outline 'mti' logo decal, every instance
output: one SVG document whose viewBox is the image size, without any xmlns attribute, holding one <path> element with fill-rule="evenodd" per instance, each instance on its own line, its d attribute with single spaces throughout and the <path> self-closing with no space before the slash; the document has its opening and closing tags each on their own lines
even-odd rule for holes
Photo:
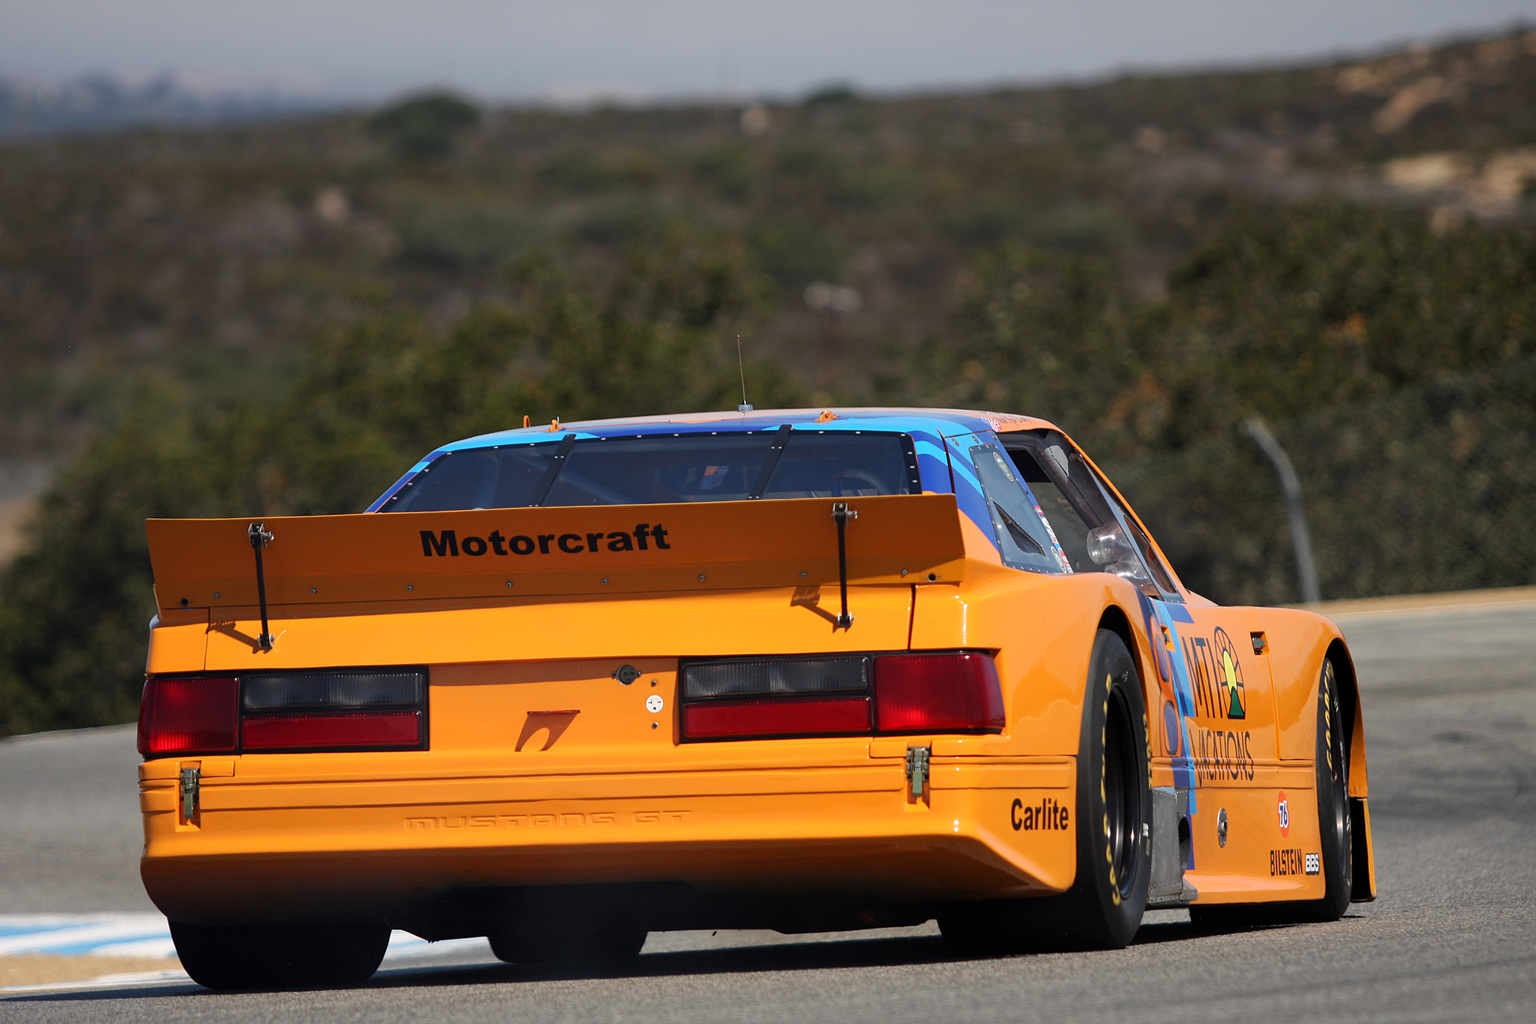
<svg viewBox="0 0 1536 1024">
<path fill-rule="evenodd" d="M 1244 690 L 1241 666 L 1236 649 L 1227 633 L 1219 627 L 1215 631 L 1213 639 L 1219 664 L 1219 683 L 1223 692 L 1226 717 L 1230 719 L 1245 719 Z"/>
</svg>

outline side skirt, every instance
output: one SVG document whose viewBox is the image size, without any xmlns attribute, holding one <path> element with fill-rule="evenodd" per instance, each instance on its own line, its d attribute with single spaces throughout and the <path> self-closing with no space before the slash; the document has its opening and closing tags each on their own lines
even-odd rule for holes
<svg viewBox="0 0 1536 1024">
<path fill-rule="evenodd" d="M 1184 870 L 1190 859 L 1192 840 L 1190 822 L 1182 809 L 1187 806 L 1188 790 L 1174 787 L 1154 787 L 1152 791 L 1153 805 L 1151 879 L 1149 889 L 1148 907 L 1161 909 L 1186 906 L 1198 896 L 1197 890 L 1184 879 Z"/>
</svg>

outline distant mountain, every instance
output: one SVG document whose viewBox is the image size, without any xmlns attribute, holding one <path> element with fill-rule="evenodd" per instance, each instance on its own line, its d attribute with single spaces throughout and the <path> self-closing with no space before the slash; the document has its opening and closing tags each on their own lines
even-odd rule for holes
<svg viewBox="0 0 1536 1024">
<path fill-rule="evenodd" d="M 276 87 L 243 88 L 202 84 L 174 73 L 162 73 L 138 82 L 114 75 L 89 75 L 61 83 L 0 77 L 0 138 L 7 138 L 107 131 L 150 125 L 212 125 L 335 109 L 338 103 L 296 90 Z"/>
</svg>

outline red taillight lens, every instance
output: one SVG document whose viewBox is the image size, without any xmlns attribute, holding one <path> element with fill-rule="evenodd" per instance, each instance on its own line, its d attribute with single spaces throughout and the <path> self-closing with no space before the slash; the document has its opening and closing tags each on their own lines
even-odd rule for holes
<svg viewBox="0 0 1536 1024">
<path fill-rule="evenodd" d="M 1007 723 L 995 660 L 987 653 L 961 651 L 912 654 L 831 655 L 811 658 L 766 658 L 687 662 L 682 666 L 682 740 L 699 740 L 951 732 L 1001 732 Z"/>
<path fill-rule="evenodd" d="M 858 734 L 870 731 L 870 700 L 866 695 L 812 699 L 769 699 L 716 701 L 685 705 L 682 714 L 682 734 L 689 739 L 758 738 Z"/>
<path fill-rule="evenodd" d="M 999 679 L 993 659 L 984 653 L 961 652 L 957 653 L 883 656 L 875 659 L 874 678 L 875 702 L 875 727 L 877 732 L 912 733 L 944 731 L 1000 731 L 1006 725 Z"/>
<path fill-rule="evenodd" d="M 329 669 L 200 676 L 149 677 L 144 690 L 139 723 L 139 750 L 146 758 L 209 753 L 350 750 L 406 750 L 427 748 L 427 672 L 421 668 L 343 668 Z"/>
<path fill-rule="evenodd" d="M 189 753 L 229 752 L 236 749 L 238 733 L 238 705 L 236 680 L 231 677 L 174 678 L 150 676 L 144 687 L 138 727 L 138 749 L 145 757 Z"/>
<path fill-rule="evenodd" d="M 247 751 L 323 749 L 358 749 L 417 746 L 421 741 L 421 711 L 307 713 L 248 716 L 243 721 L 242 748 Z"/>
</svg>

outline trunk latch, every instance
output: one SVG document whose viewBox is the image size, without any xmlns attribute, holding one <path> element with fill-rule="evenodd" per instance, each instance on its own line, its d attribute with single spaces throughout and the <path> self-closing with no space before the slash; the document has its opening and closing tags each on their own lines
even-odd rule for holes
<svg viewBox="0 0 1536 1024">
<path fill-rule="evenodd" d="M 179 816 L 181 824 L 190 824 L 195 822 L 199 808 L 200 766 L 181 767 L 179 785 Z"/>
<path fill-rule="evenodd" d="M 905 776 L 909 785 L 910 799 L 914 801 L 922 799 L 929 779 L 931 747 L 908 747 L 905 764 Z"/>
</svg>

